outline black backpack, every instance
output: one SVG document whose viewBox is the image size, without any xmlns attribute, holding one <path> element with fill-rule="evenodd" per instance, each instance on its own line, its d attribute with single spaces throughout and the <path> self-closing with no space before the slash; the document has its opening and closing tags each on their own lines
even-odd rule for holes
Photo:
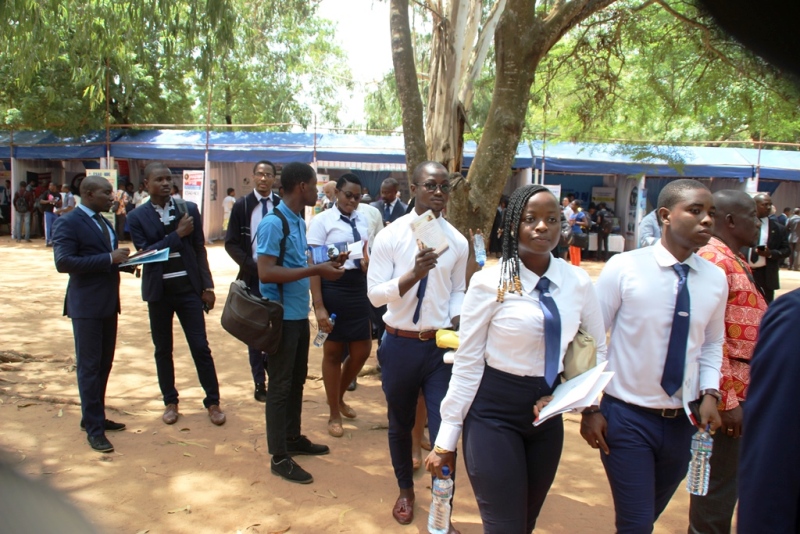
<svg viewBox="0 0 800 534">
<path fill-rule="evenodd" d="M 15 197 L 14 202 L 14 206 L 16 211 L 20 213 L 25 213 L 29 212 L 27 198 L 26 200 L 25 195 L 20 195 Z"/>
</svg>

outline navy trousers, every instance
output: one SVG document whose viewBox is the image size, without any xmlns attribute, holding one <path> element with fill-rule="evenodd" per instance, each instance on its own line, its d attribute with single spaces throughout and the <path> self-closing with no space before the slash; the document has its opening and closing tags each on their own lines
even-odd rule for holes
<svg viewBox="0 0 800 534">
<path fill-rule="evenodd" d="M 118 316 L 115 314 L 110 317 L 99 319 L 72 319 L 73 329 L 76 351 L 76 362 L 78 386 L 81 403 L 82 416 L 88 435 L 93 436 L 100 436 L 104 434 L 104 422 L 105 418 L 104 403 L 107 383 L 113 363 L 116 341 Z"/>
<path fill-rule="evenodd" d="M 440 405 L 447 391 L 451 375 L 452 366 L 444 363 L 442 358 L 445 350 L 437 347 L 435 340 L 424 341 L 392 335 L 387 332 L 377 354 L 382 373 L 382 386 L 387 402 L 389 425 L 388 433 L 390 454 L 399 489 L 413 488 L 412 438 L 411 433 L 415 423 L 416 408 L 420 389 L 423 392 L 428 414 L 428 425 L 431 443 L 435 442 L 441 424 Z"/>
<path fill-rule="evenodd" d="M 618 534 L 640 534 L 652 532 L 654 523 L 666 507 L 678 486 L 686 475 L 691 455 L 690 450 L 691 438 L 696 430 L 686 417 L 664 418 L 659 415 L 645 412 L 627 403 L 607 395 L 602 400 L 600 408 L 607 421 L 607 434 L 606 439 L 611 455 L 600 454 L 610 485 L 615 506 L 616 526 Z"/>
<path fill-rule="evenodd" d="M 202 404 L 207 408 L 213 405 L 219 405 L 220 400 L 219 387 L 214 363 L 208 343 L 202 301 L 199 295 L 193 292 L 176 294 L 165 294 L 161 300 L 148 303 L 152 339 L 155 347 L 155 356 L 159 385 L 162 393 L 164 404 L 178 404 L 178 392 L 175 386 L 175 378 L 173 356 L 173 316 L 177 315 L 185 335 L 197 372 L 199 380 L 206 394 Z"/>
<path fill-rule="evenodd" d="M 310 330 L 308 318 L 300 320 L 283 320 L 281 343 L 278 350 L 267 362 L 267 370 L 269 378 L 265 411 L 267 440 L 269 453 L 274 456 L 281 456 L 287 453 L 286 439 L 293 440 L 301 436 L 301 418 L 303 391 L 308 369 L 308 361 Z"/>
<path fill-rule="evenodd" d="M 248 346 L 249 361 L 254 384 L 264 384 L 266 380 L 265 377 L 265 362 L 267 358 L 267 354 L 259 349 Z M 254 278 L 247 281 L 250 292 L 254 295 L 261 296 L 258 278 Z"/>
</svg>

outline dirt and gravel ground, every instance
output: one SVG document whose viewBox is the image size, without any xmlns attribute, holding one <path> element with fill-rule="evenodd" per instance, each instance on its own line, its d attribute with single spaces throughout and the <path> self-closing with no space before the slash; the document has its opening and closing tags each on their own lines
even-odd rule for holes
<svg viewBox="0 0 800 534">
<path fill-rule="evenodd" d="M 397 493 L 388 453 L 385 407 L 379 379 L 373 374 L 359 378 L 359 389 L 347 399 L 359 414 L 357 419 L 345 422 L 345 436 L 336 440 L 326 433 L 327 413 L 320 375 L 320 352 L 312 348 L 305 396 L 304 431 L 313 441 L 329 444 L 333 452 L 328 456 L 300 459 L 300 464 L 314 475 L 315 483 L 305 486 L 290 484 L 270 474 L 266 448 L 263 404 L 254 401 L 245 347 L 222 330 L 219 324 L 220 309 L 237 269 L 220 245 L 209 246 L 209 255 L 218 291 L 219 306 L 207 318 L 209 337 L 221 384 L 222 406 L 229 420 L 223 427 L 212 426 L 202 405 L 202 393 L 181 331 L 176 327 L 175 361 L 182 416 L 175 426 L 166 426 L 159 420 L 163 408 L 156 380 L 146 306 L 140 299 L 139 279 L 124 274 L 121 288 L 122 308 L 116 357 L 107 393 L 108 416 L 129 426 L 125 432 L 108 435 L 117 451 L 107 456 L 92 452 L 79 428 L 80 413 L 73 361 L 74 355 L 71 322 L 61 314 L 67 276 L 55 272 L 51 250 L 39 239 L 33 244 L 16 244 L 8 237 L 0 237 L 0 316 L 2 320 L 0 342 L 0 450 L 19 472 L 57 488 L 102 532 L 137 533 L 283 533 L 379 533 L 425 532 L 430 479 L 420 471 L 416 477 L 416 518 L 412 526 L 399 526 L 389 512 Z M 538 533 L 613 533 L 613 509 L 608 484 L 597 454 L 578 435 L 578 417 L 566 417 L 566 438 L 558 475 L 540 516 Z M 482 532 L 476 502 L 466 476 L 459 477 L 453 520 L 463 534 Z M 689 495 L 681 487 L 656 526 L 657 534 L 686 532 Z M 786 289 L 799 286 L 800 276 L 783 272 Z M 602 264 L 585 262 L 587 270 L 595 277 Z M 365 369 L 375 368 L 374 353 Z"/>
</svg>

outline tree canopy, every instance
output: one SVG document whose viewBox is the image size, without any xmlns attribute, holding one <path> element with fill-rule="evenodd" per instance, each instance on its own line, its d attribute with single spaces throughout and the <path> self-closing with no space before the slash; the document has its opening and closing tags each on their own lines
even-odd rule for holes
<svg viewBox="0 0 800 534">
<path fill-rule="evenodd" d="M 316 3 L 300 0 L 221 0 L 209 3 L 196 0 L 51 0 L 44 2 L 29 0 L 10 0 L 0 4 L 0 19 L 5 23 L 0 31 L 0 74 L 6 82 L 0 88 L 0 111 L 7 127 L 52 129 L 66 133 L 104 127 L 107 106 L 111 124 L 154 123 L 310 123 L 314 112 L 330 124 L 338 124 L 339 95 L 347 88 L 348 75 L 341 50 L 334 43 L 332 25 L 316 16 Z"/>
</svg>

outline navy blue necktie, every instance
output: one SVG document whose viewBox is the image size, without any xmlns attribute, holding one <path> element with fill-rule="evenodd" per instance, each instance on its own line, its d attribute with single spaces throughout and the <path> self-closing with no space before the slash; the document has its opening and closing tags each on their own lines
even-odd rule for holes
<svg viewBox="0 0 800 534">
<path fill-rule="evenodd" d="M 666 360 L 661 382 L 662 387 L 669 396 L 673 396 L 681 387 L 683 380 L 690 321 L 690 296 L 687 281 L 690 266 L 683 264 L 674 264 L 673 268 L 679 277 L 676 301 Z"/>
<path fill-rule="evenodd" d="M 384 222 L 389 222 L 389 221 L 391 217 L 391 209 L 390 204 L 385 203 L 384 206 Z"/>
<path fill-rule="evenodd" d="M 413 323 L 417 325 L 420 315 L 421 305 L 425 294 L 428 281 L 428 274 L 425 277 L 421 279 L 418 286 L 417 295 L 418 300 L 413 317 Z"/>
<path fill-rule="evenodd" d="M 541 277 L 537 283 L 536 288 L 539 292 L 539 303 L 544 316 L 545 344 L 545 378 L 549 386 L 552 386 L 557 376 L 558 372 L 561 348 L 561 323 L 560 316 L 557 305 L 549 291 L 550 280 L 545 277 Z"/>
<path fill-rule="evenodd" d="M 353 235 L 354 243 L 355 243 L 361 240 L 360 232 L 358 230 L 356 226 L 356 220 L 351 218 L 346 217 L 345 215 L 341 215 L 341 219 L 346 222 L 351 226 Z M 358 269 L 361 267 L 361 260 L 358 259 L 353 261 Z"/>
<path fill-rule="evenodd" d="M 267 201 L 268 203 L 268 198 L 264 197 L 260 199 L 260 201 L 262 205 L 262 218 L 268 214 L 268 208 Z"/>
</svg>

